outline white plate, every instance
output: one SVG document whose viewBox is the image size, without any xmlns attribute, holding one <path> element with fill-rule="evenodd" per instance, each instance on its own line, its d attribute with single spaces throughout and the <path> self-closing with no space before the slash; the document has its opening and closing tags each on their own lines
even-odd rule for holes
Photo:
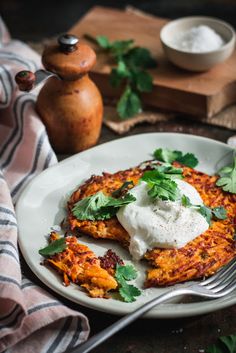
<svg viewBox="0 0 236 353">
<path fill-rule="evenodd" d="M 42 282 L 61 295 L 73 301 L 88 307 L 102 311 L 117 314 L 125 314 L 130 312 L 147 301 L 166 290 L 155 288 L 143 290 L 142 295 L 133 303 L 129 304 L 113 299 L 95 299 L 91 298 L 77 286 L 72 284 L 68 287 L 63 286 L 61 278 L 52 270 L 40 265 L 42 259 L 37 251 L 46 245 L 45 235 L 49 233 L 51 227 L 61 222 L 65 215 L 65 203 L 69 195 L 75 188 L 92 174 L 101 174 L 102 171 L 113 172 L 135 166 L 141 162 L 150 159 L 153 151 L 157 148 L 161 147 L 195 153 L 200 162 L 197 168 L 206 173 L 212 174 L 222 166 L 230 163 L 232 159 L 232 149 L 225 144 L 205 138 L 189 135 L 170 133 L 149 133 L 123 138 L 98 146 L 69 158 L 46 170 L 30 182 L 21 195 L 16 207 L 19 230 L 19 244 L 24 257 L 29 266 Z M 226 307 L 236 303 L 235 293 L 221 299 L 206 301 L 197 299 L 190 303 L 179 299 L 174 302 L 163 304 L 148 313 L 146 317 L 161 318 L 171 318 L 191 316 L 206 313 Z M 84 236 L 81 241 L 88 245 L 98 255 L 103 255 L 108 248 L 112 248 L 126 261 L 130 261 L 129 254 L 118 245 L 110 241 L 94 240 Z M 140 288 L 144 280 L 145 270 L 144 264 L 134 264 L 140 270 L 136 283 Z"/>
</svg>

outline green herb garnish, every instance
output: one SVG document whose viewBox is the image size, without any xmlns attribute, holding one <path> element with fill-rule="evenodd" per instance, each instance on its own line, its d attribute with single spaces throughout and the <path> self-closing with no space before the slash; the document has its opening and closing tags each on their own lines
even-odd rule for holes
<svg viewBox="0 0 236 353">
<path fill-rule="evenodd" d="M 179 151 L 173 151 L 166 148 L 160 148 L 155 150 L 153 156 L 154 154 L 155 159 L 168 163 L 172 163 L 175 161 L 177 161 L 182 164 L 192 168 L 196 167 L 198 163 L 198 159 L 196 157 L 193 153 L 189 153 L 183 154 L 183 152 Z"/>
<path fill-rule="evenodd" d="M 119 40 L 111 42 L 109 40 L 106 36 L 96 36 L 96 42 L 100 47 L 108 52 L 116 63 L 116 67 L 113 68 L 110 75 L 110 84 L 114 87 L 119 87 L 124 84 L 124 90 L 117 103 L 117 111 L 120 118 L 125 119 L 133 116 L 142 111 L 142 104 L 140 96 L 140 93 L 145 92 L 149 92 L 152 90 L 153 80 L 151 75 L 145 70 L 156 67 L 156 61 L 153 59 L 149 50 L 145 48 L 134 46 L 134 40 Z M 91 36 L 86 36 L 87 38 L 91 40 Z"/>
<path fill-rule="evenodd" d="M 134 280 L 137 276 L 137 272 L 135 268 L 131 265 L 127 265 L 123 266 L 117 264 L 116 268 L 115 277 L 118 283 L 119 287 L 119 292 L 121 296 L 125 302 L 131 302 L 135 301 L 137 296 L 138 296 L 142 293 L 141 292 L 138 288 L 133 285 L 128 284 L 127 281 Z"/>
<path fill-rule="evenodd" d="M 227 336 L 223 336 L 219 338 L 218 339 L 216 343 L 210 346 L 206 349 L 206 353 L 236 353 L 236 335 L 231 335 Z"/>
<path fill-rule="evenodd" d="M 183 169 L 181 168 L 177 168 L 172 166 L 172 165 L 168 163 L 164 163 L 161 165 L 154 166 L 154 169 L 161 173 L 164 173 L 167 178 L 174 179 L 183 179 L 182 172 L 183 174 Z"/>
<path fill-rule="evenodd" d="M 39 250 L 39 254 L 43 256 L 48 256 L 53 255 L 57 253 L 59 253 L 63 251 L 67 248 L 66 239 L 62 237 L 53 241 L 47 246 L 42 249 Z"/>
<path fill-rule="evenodd" d="M 146 182 L 149 188 L 148 194 L 151 198 L 156 199 L 154 198 L 159 198 L 163 200 L 169 200 L 174 201 L 180 198 L 180 192 L 176 183 L 174 180 L 172 180 L 173 175 L 169 174 L 162 173 L 157 170 L 152 170 L 150 171 L 146 171 L 143 175 L 141 179 L 141 180 Z"/>
<path fill-rule="evenodd" d="M 134 196 L 128 193 L 122 197 L 118 198 L 114 198 L 110 196 L 107 196 L 101 191 L 91 196 L 89 196 L 75 203 L 73 209 L 72 207 L 72 212 L 75 217 L 80 220 L 102 220 L 109 219 L 116 214 L 120 207 L 128 204 L 136 200 Z"/>
<path fill-rule="evenodd" d="M 226 209 L 222 206 L 211 208 L 204 205 L 193 205 L 190 200 L 186 195 L 183 195 L 181 199 L 182 203 L 182 205 L 186 207 L 190 207 L 195 209 L 205 218 L 209 225 L 211 225 L 212 218 L 220 219 L 223 220 L 227 218 L 227 213 Z"/>
<path fill-rule="evenodd" d="M 121 197 L 123 192 L 127 190 L 129 186 L 134 186 L 134 185 L 133 181 L 125 181 L 120 188 L 119 188 L 112 193 L 112 197 Z"/>
<path fill-rule="evenodd" d="M 221 168 L 219 172 L 218 173 L 220 177 L 217 181 L 215 185 L 219 186 L 225 191 L 236 194 L 236 155 L 234 158 L 233 164 L 230 166 L 225 167 Z"/>
</svg>

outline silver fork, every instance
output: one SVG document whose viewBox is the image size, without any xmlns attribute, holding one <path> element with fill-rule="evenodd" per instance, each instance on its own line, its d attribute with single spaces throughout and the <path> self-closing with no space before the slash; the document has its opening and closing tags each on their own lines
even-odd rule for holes
<svg viewBox="0 0 236 353">
<path fill-rule="evenodd" d="M 203 281 L 196 283 L 189 283 L 170 290 L 146 303 L 131 313 L 123 317 L 105 329 L 93 336 L 84 343 L 70 350 L 68 350 L 64 353 L 87 353 L 96 347 L 116 333 L 137 319 L 157 305 L 177 296 L 188 295 L 192 295 L 212 299 L 223 297 L 232 292 L 236 287 L 236 257 L 214 275 Z"/>
</svg>

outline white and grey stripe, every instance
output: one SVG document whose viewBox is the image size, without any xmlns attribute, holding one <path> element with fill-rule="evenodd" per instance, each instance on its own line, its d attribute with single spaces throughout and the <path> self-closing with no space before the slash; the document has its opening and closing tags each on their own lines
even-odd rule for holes
<svg viewBox="0 0 236 353">
<path fill-rule="evenodd" d="M 47 135 L 45 130 L 43 130 L 43 131 L 39 137 L 37 144 L 36 150 L 33 162 L 33 165 L 31 169 L 21 180 L 14 188 L 11 192 L 11 196 L 13 197 L 17 196 L 16 195 L 24 185 L 30 178 L 35 172 L 37 170 L 37 166 L 39 158 L 42 148 L 43 143 Z"/>
<path fill-rule="evenodd" d="M 2 65 L 0 67 L 0 82 L 2 87 L 1 91 L 2 97 L 0 101 L 0 108 L 5 108 L 9 106 L 14 88 L 12 78 L 9 72 L 5 67 L 6 66 Z"/>
<path fill-rule="evenodd" d="M 18 69 L 21 70 L 22 70 L 26 68 L 31 71 L 34 71 L 38 69 L 38 67 L 37 63 L 32 60 L 27 60 L 20 56 L 7 51 L 4 51 L 0 52 L 0 61 L 1 59 L 1 58 L 11 62 L 12 61 L 24 66 L 24 67 Z"/>
<path fill-rule="evenodd" d="M 12 132 L 7 140 L 4 144 L 0 152 L 0 159 L 2 159 L 1 168 L 3 169 L 7 167 L 10 163 L 13 157 L 15 152 L 21 141 L 23 136 L 24 118 L 24 111 L 27 104 L 31 103 L 35 104 L 35 101 L 32 95 L 30 99 L 28 95 L 22 95 L 18 97 L 17 97 L 15 101 L 13 109 L 14 113 L 15 127 L 14 127 Z M 8 152 L 8 154 L 4 159 L 6 160 L 3 160 L 3 156 Z M 9 149 L 10 151 L 7 150 Z"/>
</svg>

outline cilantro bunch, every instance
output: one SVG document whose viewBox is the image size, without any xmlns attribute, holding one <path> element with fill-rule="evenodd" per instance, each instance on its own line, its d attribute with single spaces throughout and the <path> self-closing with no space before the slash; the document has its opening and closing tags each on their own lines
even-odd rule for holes
<svg viewBox="0 0 236 353">
<path fill-rule="evenodd" d="M 123 93 L 121 95 L 117 104 L 117 111 L 120 118 L 125 119 L 133 116 L 142 111 L 142 104 L 140 96 L 140 93 L 147 92 L 151 92 L 153 81 L 152 76 L 145 70 L 156 67 L 156 62 L 152 57 L 149 50 L 145 48 L 134 46 L 134 40 L 119 40 L 112 42 L 105 36 L 96 36 L 96 42 L 100 47 L 108 52 L 116 63 L 116 67 L 113 68 L 110 75 L 110 83 L 114 88 L 124 87 Z"/>
</svg>

